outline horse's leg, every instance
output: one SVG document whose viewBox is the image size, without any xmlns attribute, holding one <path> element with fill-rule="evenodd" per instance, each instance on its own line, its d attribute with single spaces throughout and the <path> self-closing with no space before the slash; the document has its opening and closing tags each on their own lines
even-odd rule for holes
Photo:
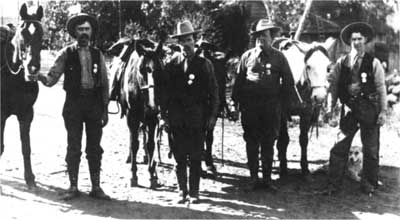
<svg viewBox="0 0 400 220">
<path fill-rule="evenodd" d="M 35 177 L 32 171 L 31 160 L 31 154 L 30 135 L 30 131 L 31 123 L 33 119 L 33 107 L 31 107 L 25 112 L 17 114 L 17 118 L 19 122 L 20 130 L 20 136 L 22 148 L 22 152 L 24 161 L 24 177 L 27 185 L 30 190 L 32 187 L 36 187 L 35 178 Z"/>
<path fill-rule="evenodd" d="M 11 115 L 7 114 L 7 115 L 3 112 L 1 112 L 1 129 L 0 127 L 1 131 L 0 130 L 1 134 L 1 137 L 0 135 L 1 140 L 0 151 L 0 158 L 3 153 L 5 148 L 4 143 L 4 131 L 7 118 Z"/>
<path fill-rule="evenodd" d="M 151 182 L 150 188 L 155 188 L 159 187 L 158 180 L 156 169 L 157 164 L 154 157 L 155 145 L 155 140 L 154 142 L 155 136 L 155 132 L 157 124 L 157 118 L 155 117 L 148 121 L 148 140 L 146 144 L 147 151 L 148 155 L 148 169 L 150 176 L 150 184 Z"/>
<path fill-rule="evenodd" d="M 289 139 L 287 122 L 286 118 L 282 117 L 281 121 L 280 132 L 279 137 L 277 142 L 278 156 L 280 163 L 280 168 L 279 175 L 280 173 L 280 178 L 284 177 L 288 175 L 287 160 L 287 148 L 289 143 Z"/>
<path fill-rule="evenodd" d="M 127 122 L 130 134 L 130 154 L 132 178 L 131 179 L 131 187 L 137 186 L 138 184 L 137 169 L 137 164 L 136 157 L 138 150 L 139 146 L 139 142 L 138 138 L 139 134 L 138 128 L 139 130 L 140 121 L 138 117 L 134 115 L 133 111 L 129 110 L 127 117 Z"/>
<path fill-rule="evenodd" d="M 307 151 L 308 141 L 309 141 L 308 137 L 308 133 L 310 129 L 311 125 L 311 115 L 306 114 L 302 114 L 301 116 L 300 114 L 300 133 L 299 140 L 301 148 L 301 162 L 300 160 L 301 169 L 303 176 L 308 177 L 310 173 L 308 166 Z"/>
<path fill-rule="evenodd" d="M 213 135 L 214 129 L 213 127 L 212 129 L 207 131 L 206 134 L 205 140 L 206 148 L 204 154 L 204 158 L 207 168 L 207 175 L 209 175 L 213 178 L 216 178 L 217 173 L 213 162 L 212 153 L 212 148 L 214 137 Z"/>
</svg>

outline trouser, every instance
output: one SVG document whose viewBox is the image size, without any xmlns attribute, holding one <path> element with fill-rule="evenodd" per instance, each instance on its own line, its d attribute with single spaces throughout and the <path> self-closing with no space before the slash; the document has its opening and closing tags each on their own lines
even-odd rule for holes
<svg viewBox="0 0 400 220">
<path fill-rule="evenodd" d="M 176 171 L 178 183 L 180 190 L 181 191 L 186 194 L 189 193 L 190 196 L 198 196 L 199 190 L 200 179 L 201 171 L 201 161 L 204 139 L 204 131 L 199 128 L 188 128 L 174 127 L 170 129 L 171 134 L 171 138 L 174 144 L 173 151 L 174 156 L 177 164 L 176 167 Z M 187 185 L 187 168 L 190 164 L 189 175 L 189 192 Z"/>
<path fill-rule="evenodd" d="M 352 143 L 352 141 L 357 131 L 360 129 L 361 140 L 363 147 L 363 167 L 361 184 L 369 184 L 370 186 L 377 187 L 378 182 L 379 160 L 379 125 L 371 126 L 366 126 L 359 123 L 346 123 L 346 127 L 341 126 L 339 136 L 337 141 L 330 152 L 329 171 L 329 183 L 335 187 L 340 188 L 348 159 L 348 153 Z M 351 113 L 346 120 L 357 121 Z"/>
<path fill-rule="evenodd" d="M 241 120 L 244 133 L 243 137 L 246 143 L 247 162 L 251 178 L 255 180 L 258 179 L 259 159 L 259 154 L 261 153 L 262 170 L 263 179 L 267 180 L 271 179 L 272 166 L 274 153 L 274 143 L 278 136 L 279 132 L 281 115 L 279 102 L 275 101 L 271 101 L 271 102 L 254 105 L 241 106 Z M 260 151 L 261 146 L 261 152 Z"/>
<path fill-rule="evenodd" d="M 102 134 L 102 124 L 101 120 L 103 112 L 103 108 L 101 100 L 97 94 L 93 92 L 83 93 L 78 96 L 73 96 L 67 95 L 63 111 L 64 124 L 67 131 L 67 144 L 68 142 L 66 160 L 68 172 L 70 177 L 71 185 L 76 185 L 81 155 L 82 154 L 81 149 L 83 126 L 85 123 L 86 137 L 86 147 L 85 151 L 89 166 L 89 170 L 92 177 L 98 176 L 100 172 L 103 150 L 100 145 Z M 94 184 L 98 185 L 97 181 L 95 180 Z M 92 185 L 94 179 L 99 179 L 97 178 L 92 179 Z"/>
<path fill-rule="evenodd" d="M 209 130 L 206 130 L 205 135 L 205 144 L 204 155 L 204 160 L 206 164 L 207 167 L 214 167 L 214 164 L 212 156 L 212 148 L 214 137 L 214 128 L 213 128 Z"/>
</svg>

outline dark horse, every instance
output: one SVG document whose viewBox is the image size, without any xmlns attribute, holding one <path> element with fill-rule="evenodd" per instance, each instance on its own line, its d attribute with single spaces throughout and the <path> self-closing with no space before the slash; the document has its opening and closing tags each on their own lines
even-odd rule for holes
<svg viewBox="0 0 400 220">
<path fill-rule="evenodd" d="M 31 82 L 25 74 L 36 74 L 40 68 L 40 57 L 41 45 L 43 34 L 43 30 L 40 21 L 43 16 L 43 10 L 41 6 L 37 9 L 36 14 L 28 15 L 25 3 L 21 8 L 20 13 L 22 20 L 22 24 L 18 26 L 15 34 L 11 41 L 8 39 L 1 43 L 1 126 L 1 143 L 0 156 L 4 151 L 4 130 L 7 118 L 12 115 L 16 115 L 20 126 L 20 137 L 22 145 L 22 150 L 24 162 L 24 177 L 29 189 L 35 186 L 35 177 L 32 171 L 30 153 L 31 155 L 30 134 L 30 128 L 33 117 L 33 106 L 37 98 L 39 90 L 37 82 Z"/>
<path fill-rule="evenodd" d="M 216 46 L 208 42 L 203 40 L 199 40 L 196 44 L 197 48 L 196 53 L 200 54 L 208 59 L 212 62 L 214 69 L 214 73 L 216 77 L 218 85 L 219 101 L 220 99 L 219 113 L 220 111 L 219 117 L 223 118 L 227 116 L 229 118 L 231 115 L 231 113 L 226 100 L 226 81 L 227 75 L 226 60 L 226 56 L 223 52 L 218 52 Z M 212 155 L 212 147 L 214 139 L 214 127 L 209 130 L 206 130 L 205 137 L 205 149 L 203 154 L 204 160 L 206 164 L 207 170 L 201 174 L 204 177 L 216 178 L 217 172 L 214 163 Z"/>
<path fill-rule="evenodd" d="M 122 115 L 127 117 L 127 122 L 130 133 L 130 158 L 132 175 L 131 182 L 132 187 L 138 185 L 137 168 L 136 156 L 139 148 L 139 131 L 141 130 L 145 136 L 143 142 L 148 161 L 148 170 L 150 174 L 150 188 L 156 188 L 159 184 L 156 169 L 156 163 L 154 155 L 155 145 L 155 131 L 159 121 L 158 117 L 159 113 L 159 95 L 158 86 L 164 67 L 161 59 L 162 51 L 162 43 L 156 44 L 148 40 L 131 40 L 123 41 L 121 48 L 122 50 L 119 57 L 115 58 L 110 73 L 120 80 L 116 80 L 117 86 L 113 85 L 114 89 L 111 95 L 120 104 L 122 111 Z"/>
<path fill-rule="evenodd" d="M 309 173 L 307 154 L 307 148 L 309 139 L 308 134 L 313 124 L 318 125 L 318 119 L 322 105 L 326 102 L 328 82 L 327 79 L 331 62 L 329 58 L 328 51 L 336 41 L 330 38 L 324 43 L 318 43 L 308 44 L 283 38 L 275 41 L 272 46 L 280 49 L 287 59 L 291 68 L 298 92 L 291 103 L 296 103 L 290 105 L 290 114 L 300 116 L 300 133 L 299 140 L 301 148 L 301 160 L 300 162 L 302 174 L 309 179 Z M 278 157 L 280 161 L 280 176 L 283 177 L 288 174 L 286 153 L 289 140 L 287 121 L 291 118 L 285 114 L 282 118 L 280 133 L 277 144 L 278 152 Z"/>
</svg>

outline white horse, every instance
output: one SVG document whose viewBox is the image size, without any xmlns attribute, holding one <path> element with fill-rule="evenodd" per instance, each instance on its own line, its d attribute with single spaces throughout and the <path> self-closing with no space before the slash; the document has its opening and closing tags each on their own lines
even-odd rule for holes
<svg viewBox="0 0 400 220">
<path fill-rule="evenodd" d="M 318 118 L 320 110 L 327 97 L 328 83 L 328 75 L 332 63 L 329 57 L 328 51 L 332 49 L 336 42 L 334 38 L 329 38 L 323 43 L 317 43 L 315 42 L 310 44 L 285 38 L 281 38 L 274 41 L 273 47 L 277 48 L 284 54 L 288 61 L 294 78 L 297 91 L 297 97 L 293 97 L 292 103 L 296 103 L 290 106 L 290 115 L 296 115 L 300 116 L 300 135 L 299 139 L 301 148 L 301 166 L 302 174 L 308 178 L 309 174 L 307 155 L 308 135 L 310 129 L 313 123 L 318 123 Z M 281 126 L 280 135 L 277 143 L 278 155 L 280 162 L 280 176 L 283 177 L 288 174 L 286 154 L 289 141 L 287 122 L 288 117 L 283 116 Z"/>
</svg>

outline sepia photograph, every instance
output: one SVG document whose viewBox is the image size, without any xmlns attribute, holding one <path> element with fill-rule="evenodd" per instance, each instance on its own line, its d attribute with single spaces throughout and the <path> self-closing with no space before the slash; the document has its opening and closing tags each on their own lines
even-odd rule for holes
<svg viewBox="0 0 400 220">
<path fill-rule="evenodd" d="M 5 0 L 0 2 L 0 120 L 0 220 L 61 219 L 300 219 L 400 219 L 400 0 L 85 0 Z"/>
</svg>

